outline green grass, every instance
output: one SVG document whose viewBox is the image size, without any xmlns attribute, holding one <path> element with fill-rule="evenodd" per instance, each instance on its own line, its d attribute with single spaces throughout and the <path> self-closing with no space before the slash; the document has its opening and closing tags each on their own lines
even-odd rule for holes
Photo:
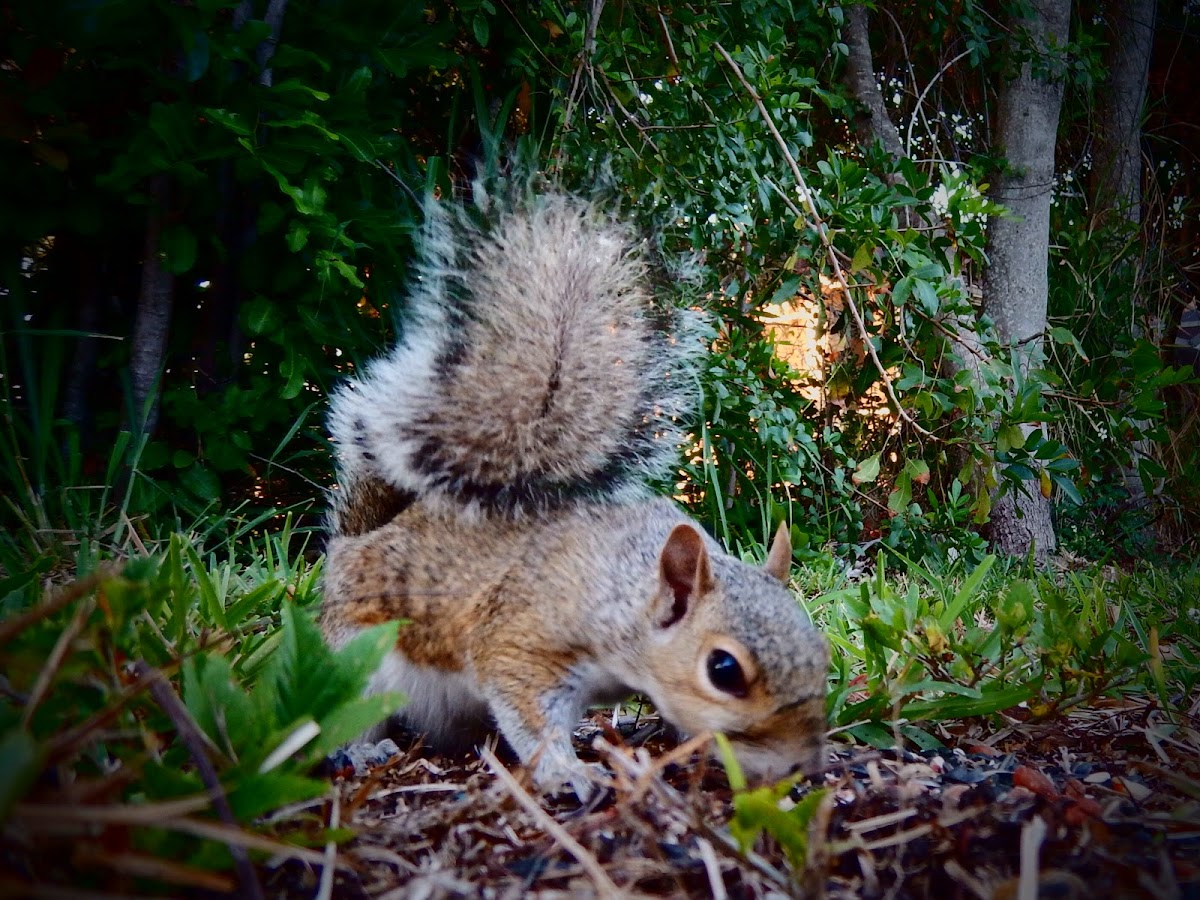
<svg viewBox="0 0 1200 900">
<path fill-rule="evenodd" d="M 873 578 L 844 587 L 831 569 L 804 569 L 799 577 L 811 611 L 835 647 L 829 708 L 831 722 L 859 741 L 878 747 L 894 747 L 898 737 L 921 749 L 939 745 L 936 725 L 1024 706 L 1033 719 L 1046 719 L 1106 696 L 1134 693 L 1153 697 L 1169 715 L 1188 705 L 1200 680 L 1200 566 L 1166 568 L 1145 566 L 1128 573 L 1099 566 L 1061 574 L 1034 573 L 1021 565 L 988 559 L 969 572 L 957 564 L 935 571 L 910 562 L 906 572 L 887 573 L 881 564 Z"/>
<path fill-rule="evenodd" d="M 148 555 L 114 561 L 101 552 L 88 557 L 79 579 L 47 587 L 35 565 L 0 581 L 0 820 L 15 822 L 26 837 L 32 865 L 53 873 L 81 834 L 125 846 L 125 851 L 99 855 L 80 870 L 74 886 L 113 887 L 131 859 L 147 856 L 181 863 L 159 877 L 177 886 L 212 886 L 249 862 L 238 841 L 205 837 L 204 827 L 252 828 L 284 852 L 349 836 L 327 831 L 315 817 L 295 816 L 259 823 L 265 813 L 322 796 L 330 786 L 310 772 L 329 752 L 387 715 L 400 702 L 397 696 L 362 697 L 367 679 L 395 638 L 395 625 L 374 629 L 335 654 L 326 647 L 312 619 L 321 567 L 305 561 L 302 546 L 286 525 L 279 536 L 245 539 L 237 557 L 207 549 L 191 535 L 174 535 Z M 73 809 L 64 829 L 60 810 Z"/>
</svg>

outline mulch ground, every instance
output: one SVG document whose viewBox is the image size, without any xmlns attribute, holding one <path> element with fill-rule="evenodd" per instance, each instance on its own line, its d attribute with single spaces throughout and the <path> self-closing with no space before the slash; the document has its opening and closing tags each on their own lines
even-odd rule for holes
<svg viewBox="0 0 1200 900">
<path fill-rule="evenodd" d="M 628 718 L 615 728 L 598 715 L 575 734 L 581 758 L 603 762 L 613 781 L 582 806 L 573 794 L 544 798 L 532 791 L 520 767 L 485 750 L 482 758 L 448 759 L 411 747 L 376 766 L 343 766 L 322 812 L 326 822 L 355 829 L 355 840 L 327 851 L 333 878 L 322 883 L 322 868 L 292 861 L 267 872 L 265 886 L 275 896 L 389 897 L 680 896 L 749 898 L 782 896 L 984 898 L 1200 898 L 1200 700 L 1187 724 L 1174 726 L 1150 704 L 1124 702 L 1080 711 L 1039 726 L 1013 719 L 1007 728 L 989 733 L 972 725 L 942 736 L 948 748 L 917 754 L 832 745 L 824 800 L 812 821 L 806 864 L 792 868 L 775 839 L 764 837 L 743 853 L 729 835 L 733 796 L 723 770 L 687 744 L 678 747 L 653 720 Z M 801 799 L 810 786 L 798 786 L 782 805 Z"/>
</svg>

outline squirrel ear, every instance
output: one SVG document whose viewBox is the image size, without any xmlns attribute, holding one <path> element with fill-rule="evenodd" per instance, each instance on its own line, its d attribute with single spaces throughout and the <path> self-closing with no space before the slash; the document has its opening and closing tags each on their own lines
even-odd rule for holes
<svg viewBox="0 0 1200 900">
<path fill-rule="evenodd" d="M 792 550 L 789 530 L 785 522 L 780 524 L 772 543 L 764 567 L 766 572 L 785 584 L 788 582 L 792 559 Z"/>
<path fill-rule="evenodd" d="M 673 529 L 662 549 L 659 562 L 660 574 L 660 588 L 654 602 L 654 619 L 662 627 L 668 627 L 684 617 L 696 596 L 712 590 L 715 583 L 712 576 L 710 560 L 701 535 L 691 525 L 681 524 Z"/>
</svg>

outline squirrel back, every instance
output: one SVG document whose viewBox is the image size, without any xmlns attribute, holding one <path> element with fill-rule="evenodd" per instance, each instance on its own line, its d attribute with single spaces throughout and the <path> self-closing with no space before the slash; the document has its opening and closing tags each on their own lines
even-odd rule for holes
<svg viewBox="0 0 1200 900">
<path fill-rule="evenodd" d="M 552 193 L 475 215 L 459 205 L 429 201 L 402 333 L 392 353 L 371 363 L 333 396 L 328 426 L 338 447 L 340 493 L 335 497 L 334 533 L 358 535 L 382 524 L 416 497 L 430 507 L 512 517 L 579 504 L 631 501 L 649 496 L 648 481 L 670 474 L 681 438 L 680 420 L 693 406 L 696 380 L 691 363 L 699 347 L 689 313 L 659 308 L 652 299 L 643 241 L 588 200 Z"/>
</svg>

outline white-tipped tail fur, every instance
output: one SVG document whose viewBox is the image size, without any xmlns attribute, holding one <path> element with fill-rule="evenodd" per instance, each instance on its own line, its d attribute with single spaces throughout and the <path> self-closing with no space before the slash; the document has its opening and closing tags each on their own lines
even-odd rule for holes
<svg viewBox="0 0 1200 900">
<path fill-rule="evenodd" d="M 696 382 L 691 363 L 699 345 L 689 315 L 657 306 L 650 293 L 648 268 L 641 246 L 629 229 L 580 198 L 551 194 L 494 211 L 481 222 L 461 207 L 429 201 L 402 335 L 391 354 L 366 366 L 357 379 L 335 391 L 328 423 L 339 454 L 339 523 L 366 485 L 417 496 L 424 502 L 458 510 L 510 515 L 598 500 L 622 501 L 646 496 L 646 481 L 668 475 L 677 461 L 681 418 L 693 407 Z"/>
</svg>

